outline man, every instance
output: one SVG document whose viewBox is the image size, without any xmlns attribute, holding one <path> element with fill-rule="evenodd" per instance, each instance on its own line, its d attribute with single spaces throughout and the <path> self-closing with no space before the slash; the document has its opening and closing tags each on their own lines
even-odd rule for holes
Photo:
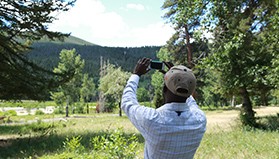
<svg viewBox="0 0 279 159">
<path fill-rule="evenodd" d="M 157 109 L 148 107 L 140 106 L 137 100 L 136 93 L 140 77 L 149 71 L 148 67 L 152 59 L 144 58 L 139 60 L 123 92 L 121 107 L 135 127 L 140 131 L 145 140 L 144 159 L 192 159 L 198 147 L 206 129 L 206 118 L 203 112 L 200 110 L 191 94 L 194 92 L 196 84 L 196 79 L 191 70 L 184 66 L 174 66 L 170 68 L 168 72 L 165 73 L 164 78 L 164 82 L 163 95 L 165 104 Z"/>
</svg>

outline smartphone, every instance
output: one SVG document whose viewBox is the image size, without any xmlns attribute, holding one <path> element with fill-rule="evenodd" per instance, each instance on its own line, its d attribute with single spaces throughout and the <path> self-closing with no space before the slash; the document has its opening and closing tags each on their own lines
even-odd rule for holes
<svg viewBox="0 0 279 159">
<path fill-rule="evenodd" d="M 150 69 L 164 70 L 163 69 L 164 67 L 164 63 L 161 61 L 151 61 L 150 65 Z"/>
</svg>

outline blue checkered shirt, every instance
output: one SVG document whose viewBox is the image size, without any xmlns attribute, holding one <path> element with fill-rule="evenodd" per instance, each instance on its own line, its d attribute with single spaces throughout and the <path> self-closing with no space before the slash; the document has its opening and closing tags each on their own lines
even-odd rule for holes
<svg viewBox="0 0 279 159">
<path fill-rule="evenodd" d="M 139 79 L 138 75 L 133 74 L 129 79 L 123 93 L 121 107 L 135 127 L 136 127 L 145 139 L 144 158 L 147 159 L 192 159 L 201 141 L 206 129 L 206 118 L 204 113 L 200 110 L 192 96 L 187 99 L 185 103 L 168 103 L 157 109 L 152 108 L 148 107 L 142 106 L 138 103 L 136 95 Z"/>
</svg>

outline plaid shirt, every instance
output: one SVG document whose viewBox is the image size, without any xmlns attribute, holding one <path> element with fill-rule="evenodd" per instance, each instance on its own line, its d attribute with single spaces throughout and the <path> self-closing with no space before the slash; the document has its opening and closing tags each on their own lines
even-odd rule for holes
<svg viewBox="0 0 279 159">
<path fill-rule="evenodd" d="M 186 101 L 186 103 L 168 103 L 157 109 L 152 108 L 143 106 L 140 106 L 137 100 L 136 93 L 138 85 L 139 80 L 139 76 L 133 74 L 129 79 L 123 93 L 121 107 L 125 112 L 128 117 L 133 124 L 141 133 L 145 140 L 144 159 L 192 159 L 202 139 L 204 133 L 206 129 L 206 118 L 204 113 L 200 110 L 195 101 L 191 95 Z"/>
</svg>

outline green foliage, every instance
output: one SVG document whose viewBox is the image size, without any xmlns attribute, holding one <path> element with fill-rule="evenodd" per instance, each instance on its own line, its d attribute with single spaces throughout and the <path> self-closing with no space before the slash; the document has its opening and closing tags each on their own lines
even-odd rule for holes
<svg viewBox="0 0 279 159">
<path fill-rule="evenodd" d="M 84 150 L 85 149 L 84 146 L 82 146 L 80 142 L 82 138 L 81 136 L 76 136 L 78 137 L 73 137 L 70 139 L 68 138 L 67 137 L 65 142 L 63 142 L 63 146 L 66 150 L 67 152 L 82 153 Z"/>
<path fill-rule="evenodd" d="M 51 95 L 52 100 L 53 99 L 55 103 L 58 107 L 59 111 L 62 110 L 63 110 L 63 105 L 66 100 L 66 96 L 65 96 L 64 92 L 52 92 L 50 93 Z"/>
<path fill-rule="evenodd" d="M 127 79 L 129 78 L 130 74 L 127 72 L 122 71 L 120 67 L 116 68 L 114 65 L 107 63 L 104 67 L 104 76 L 100 78 L 99 90 L 103 92 L 105 97 L 105 101 L 107 105 L 105 109 L 109 110 L 107 111 L 112 111 L 113 108 L 120 102 L 124 87 L 125 87 Z"/>
<path fill-rule="evenodd" d="M 205 78 L 204 83 L 197 83 L 207 85 L 203 92 L 202 96 L 212 101 L 221 100 L 223 98 L 213 99 L 219 96 L 230 98 L 234 95 L 242 95 L 245 109 L 244 117 L 248 116 L 252 118 L 252 106 L 250 100 L 250 95 L 259 96 L 262 105 L 268 105 L 268 98 L 270 90 L 276 86 L 275 77 L 268 75 L 270 71 L 275 73 L 277 67 L 275 58 L 278 51 L 278 13 L 278 1 L 255 1 L 247 3 L 247 1 L 224 1 L 220 0 L 204 1 L 198 0 L 194 1 L 178 0 L 172 1 L 166 0 L 162 8 L 167 9 L 165 17 L 169 19 L 174 25 L 177 31 L 169 41 L 165 47 L 172 55 L 175 63 L 185 64 L 186 60 L 184 52 L 188 51 L 188 56 L 192 49 L 189 45 L 194 44 L 189 42 L 189 36 L 194 35 L 194 40 L 202 46 L 208 42 L 204 39 L 199 41 L 200 31 L 195 33 L 195 29 L 211 32 L 214 37 L 210 44 L 209 56 L 204 60 L 200 72 L 204 69 L 211 69 L 206 72 L 205 76 L 218 75 L 213 78 L 209 77 Z M 201 47 L 197 49 L 208 51 L 206 47 Z M 197 51 L 198 54 L 202 55 L 200 51 Z"/>
<path fill-rule="evenodd" d="M 84 76 L 82 80 L 82 88 L 80 90 L 81 101 L 85 102 L 89 102 L 90 98 L 92 98 L 96 93 L 95 89 L 96 90 L 95 84 L 93 80 L 93 78 L 89 78 L 88 74 L 84 74 Z"/>
<path fill-rule="evenodd" d="M 75 113 L 82 114 L 86 113 L 85 112 L 85 107 L 84 103 L 79 102 L 74 104 L 75 108 Z"/>
<path fill-rule="evenodd" d="M 60 106 L 54 110 L 54 114 L 65 114 L 65 112 L 63 106 Z"/>
<path fill-rule="evenodd" d="M 133 159 L 136 157 L 137 153 L 138 143 L 137 139 L 135 135 L 133 135 L 129 137 L 125 136 L 123 129 L 119 128 L 112 132 L 107 132 L 100 136 L 96 136 L 90 140 L 92 142 L 93 148 L 92 152 L 90 153 L 87 152 L 85 146 L 83 146 L 81 142 L 82 138 L 81 136 L 78 136 L 70 138 L 66 138 L 66 141 L 62 143 L 65 150 L 66 151 L 64 151 L 58 155 L 57 154 L 52 157 L 50 156 L 46 157 L 42 157 L 47 159 L 54 158 L 59 158 L 64 159 L 71 158 L 84 159 L 88 158 L 105 159 Z"/>
<path fill-rule="evenodd" d="M 137 98 L 139 102 L 143 102 L 151 100 L 150 99 L 150 91 L 152 90 L 147 90 L 147 89 L 143 87 L 139 87 L 137 91 Z"/>
<path fill-rule="evenodd" d="M 271 82 L 272 83 L 275 85 L 275 89 L 276 87 L 278 91 L 279 85 L 279 81 L 278 77 L 279 71 L 279 55 L 278 53 L 274 53 L 274 58 L 272 60 L 272 71 L 271 69 L 268 75 L 268 78 Z M 278 95 L 277 97 L 279 97 Z"/>
<path fill-rule="evenodd" d="M 55 19 L 54 14 L 55 13 L 68 10 L 74 2 L 70 0 L 66 2 L 66 1 L 57 0 L 53 1 L 43 1 L 45 2 L 28 0 L 24 1 L 16 1 L 2 0 L 0 4 L 0 13 L 1 17 L 0 22 L 0 72 L 0 85 L 2 86 L 0 92 L 0 98 L 9 100 L 12 99 L 36 99 L 43 100 L 47 98 L 50 89 L 52 89 L 68 78 L 62 74 L 57 74 L 42 68 L 29 61 L 26 57 L 25 52 L 30 49 L 30 45 L 34 40 L 38 40 L 44 36 L 46 36 L 51 39 L 62 39 L 68 34 L 63 34 L 58 32 L 48 31 L 48 25 Z M 57 80 L 61 78 L 64 80 Z"/>
<path fill-rule="evenodd" d="M 124 132 L 122 128 L 118 128 L 112 133 L 106 136 L 97 136 L 92 139 L 92 142 L 94 150 L 98 154 L 99 158 L 110 159 L 132 159 L 136 157 L 137 153 L 137 149 L 138 145 L 136 136 L 132 134 L 132 136 L 127 138 L 124 134 Z"/>
<path fill-rule="evenodd" d="M 163 76 L 162 73 L 158 72 L 156 72 L 152 75 L 152 79 L 151 83 L 154 89 L 154 93 L 153 102 L 156 108 L 162 106 L 163 102 L 164 103 L 162 94 L 164 82 L 163 80 Z"/>
<path fill-rule="evenodd" d="M 45 113 L 41 110 L 36 110 L 35 115 L 44 115 Z"/>
<path fill-rule="evenodd" d="M 63 105 L 61 104 L 67 102 L 67 104 L 72 105 L 80 100 L 80 95 L 83 78 L 82 71 L 84 67 L 84 60 L 76 53 L 75 49 L 71 50 L 62 50 L 60 54 L 60 61 L 57 68 L 54 68 L 53 72 L 58 73 L 63 73 L 70 72 L 68 71 L 74 72 L 74 76 L 70 80 L 63 84 L 58 87 L 57 92 L 52 92 L 52 99 L 54 99 L 58 106 L 59 105 Z M 84 78 L 88 78 L 88 76 L 84 76 Z"/>
<path fill-rule="evenodd" d="M 196 64 L 193 58 L 195 56 L 199 57 L 201 51 L 205 50 L 202 46 L 206 41 L 202 41 L 197 38 L 195 43 L 190 41 L 190 38 L 193 38 L 193 35 L 196 31 L 201 29 L 202 25 L 202 21 L 205 17 L 207 4 L 209 3 L 208 1 L 198 0 L 193 1 L 181 0 L 166 0 L 163 5 L 162 8 L 166 10 L 164 17 L 168 20 L 168 22 L 172 23 L 176 31 L 173 35 L 167 42 L 167 43 L 164 47 L 171 56 L 167 58 L 175 63 L 181 64 L 187 66 L 191 68 Z"/>
<path fill-rule="evenodd" d="M 270 115 L 269 116 L 261 117 L 257 119 L 260 127 L 261 128 L 265 130 L 278 132 L 279 130 L 279 113 L 276 113 L 278 114 L 274 116 Z"/>
<path fill-rule="evenodd" d="M 17 114 L 15 110 L 9 110 L 4 112 L 4 116 L 17 116 Z"/>
<path fill-rule="evenodd" d="M 4 116 L 4 112 L 0 111 L 0 117 Z"/>
</svg>

